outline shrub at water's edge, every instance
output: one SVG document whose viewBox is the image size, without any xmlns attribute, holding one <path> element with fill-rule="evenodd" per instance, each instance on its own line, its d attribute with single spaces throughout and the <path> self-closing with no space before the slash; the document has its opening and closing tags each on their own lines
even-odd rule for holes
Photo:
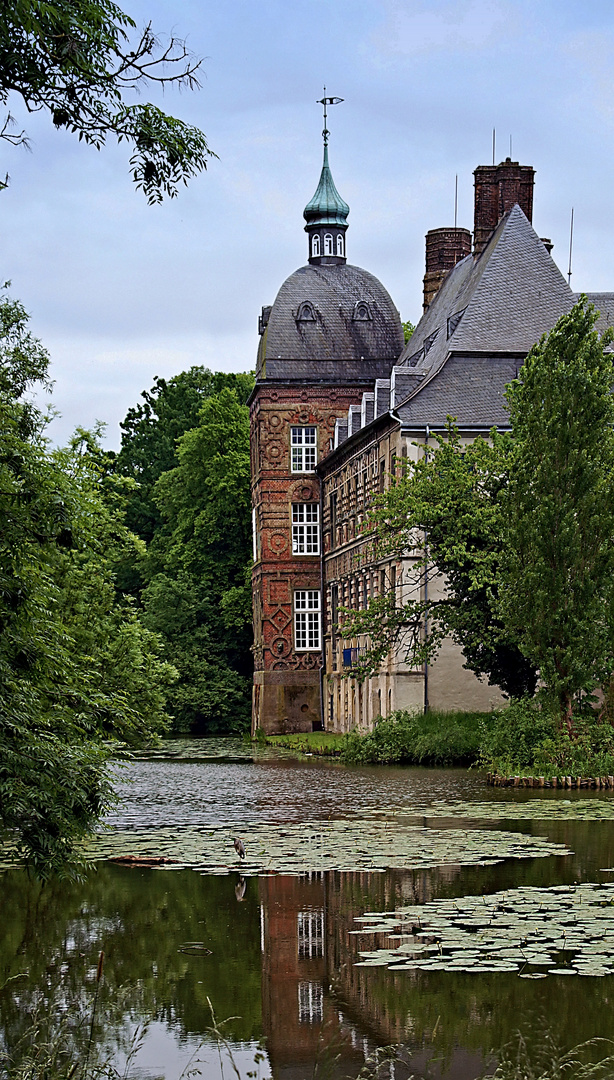
<svg viewBox="0 0 614 1080">
<path fill-rule="evenodd" d="M 430 711 L 424 714 L 414 714 L 400 710 L 387 718 L 378 718 L 372 731 L 365 734 L 353 731 L 349 734 L 341 756 L 344 762 L 350 764 L 402 764 L 443 766 L 458 765 L 471 765 L 478 760 L 480 753 L 480 736 L 485 714 L 476 712 L 456 712 Z"/>
<path fill-rule="evenodd" d="M 574 734 L 560 728 L 558 708 L 536 700 L 522 699 L 511 703 L 507 709 L 496 712 L 483 721 L 480 740 L 480 764 L 501 776 L 521 775 L 556 776 L 566 775 L 592 777 L 614 774 L 614 727 L 608 718 L 591 708 L 578 709 L 574 714 Z"/>
<path fill-rule="evenodd" d="M 488 713 L 431 711 L 424 714 L 399 711 L 386 718 L 377 718 L 372 731 L 362 732 L 356 729 L 346 735 L 327 732 L 299 733 L 265 738 L 267 743 L 310 755 L 336 757 L 346 764 L 420 765 L 425 766 L 480 766 L 500 776 L 525 775 L 532 776 L 595 776 L 614 775 L 614 725 L 588 706 L 576 713 L 573 737 L 558 724 L 558 709 L 536 699 L 519 699 L 511 702 L 507 708 Z"/>
</svg>

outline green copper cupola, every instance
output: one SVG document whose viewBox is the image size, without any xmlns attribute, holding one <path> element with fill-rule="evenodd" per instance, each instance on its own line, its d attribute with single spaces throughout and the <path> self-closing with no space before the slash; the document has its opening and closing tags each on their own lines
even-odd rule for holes
<svg viewBox="0 0 614 1080">
<path fill-rule="evenodd" d="M 309 263 L 317 265 L 330 265 L 346 263 L 345 233 L 348 226 L 347 219 L 350 208 L 338 193 L 330 170 L 328 156 L 328 131 L 324 128 L 324 154 L 322 170 L 316 191 L 304 210 L 303 215 L 306 221 L 305 229 L 309 239 Z"/>
</svg>

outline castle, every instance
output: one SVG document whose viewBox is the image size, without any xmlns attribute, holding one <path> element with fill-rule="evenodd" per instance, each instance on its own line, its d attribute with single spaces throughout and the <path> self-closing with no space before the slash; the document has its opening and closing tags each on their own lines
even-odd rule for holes
<svg viewBox="0 0 614 1080">
<path fill-rule="evenodd" d="M 534 169 L 511 160 L 475 169 L 474 230 L 441 227 L 427 233 L 423 316 L 406 345 L 399 313 L 383 285 L 371 273 L 347 263 L 346 244 L 349 208 L 336 189 L 330 169 L 325 128 L 323 166 L 317 189 L 304 211 L 309 261 L 283 283 L 272 306 L 262 308 L 255 388 L 250 400 L 254 555 L 253 582 L 254 649 L 253 728 L 275 733 L 372 726 L 374 719 L 398 709 L 489 709 L 503 701 L 500 691 L 464 668 L 460 648 L 446 640 L 433 664 L 413 669 L 398 652 L 392 653 L 377 674 L 361 682 L 344 676 L 364 641 L 343 639 L 338 608 L 360 608 L 390 589 L 402 600 L 412 586 L 411 559 L 376 561 L 363 526 L 374 497 L 385 490 L 403 463 L 424 452 L 452 415 L 465 441 L 508 426 L 503 393 L 532 346 L 578 299 L 552 259 L 550 241 L 540 238 L 532 228 Z M 614 293 L 588 295 L 602 314 L 597 328 L 614 322 Z"/>
</svg>

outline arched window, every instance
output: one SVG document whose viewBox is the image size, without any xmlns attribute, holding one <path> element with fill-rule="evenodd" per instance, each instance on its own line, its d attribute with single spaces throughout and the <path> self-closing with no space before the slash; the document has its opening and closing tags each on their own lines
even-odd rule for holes
<svg viewBox="0 0 614 1080">
<path fill-rule="evenodd" d="M 320 238 L 319 234 L 314 234 L 312 238 L 312 257 L 320 257 Z"/>
<path fill-rule="evenodd" d="M 333 254 L 333 238 L 331 234 L 325 234 L 324 239 L 324 255 L 327 256 L 327 255 L 332 256 Z"/>
<path fill-rule="evenodd" d="M 339 233 L 336 238 L 336 253 L 338 257 L 344 257 L 344 241 L 343 234 Z"/>
<path fill-rule="evenodd" d="M 316 321 L 316 317 L 314 309 L 311 303 L 307 302 L 303 302 L 300 306 L 296 315 L 296 322 L 309 322 Z"/>
<path fill-rule="evenodd" d="M 355 305 L 353 315 L 353 321 L 370 321 L 372 317 L 369 305 L 366 301 L 358 301 Z"/>
</svg>

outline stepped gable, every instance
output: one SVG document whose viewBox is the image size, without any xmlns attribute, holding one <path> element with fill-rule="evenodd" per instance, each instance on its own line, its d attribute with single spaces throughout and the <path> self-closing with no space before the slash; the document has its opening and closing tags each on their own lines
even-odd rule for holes
<svg viewBox="0 0 614 1080">
<path fill-rule="evenodd" d="M 280 360 L 309 362 L 306 373 L 317 375 L 317 361 L 355 361 L 388 360 L 391 366 L 403 349 L 403 333 L 399 314 L 385 288 L 372 274 L 356 266 L 341 263 L 336 265 L 305 265 L 292 274 L 282 285 L 272 306 L 259 351 L 259 369 L 269 362 Z"/>
</svg>

